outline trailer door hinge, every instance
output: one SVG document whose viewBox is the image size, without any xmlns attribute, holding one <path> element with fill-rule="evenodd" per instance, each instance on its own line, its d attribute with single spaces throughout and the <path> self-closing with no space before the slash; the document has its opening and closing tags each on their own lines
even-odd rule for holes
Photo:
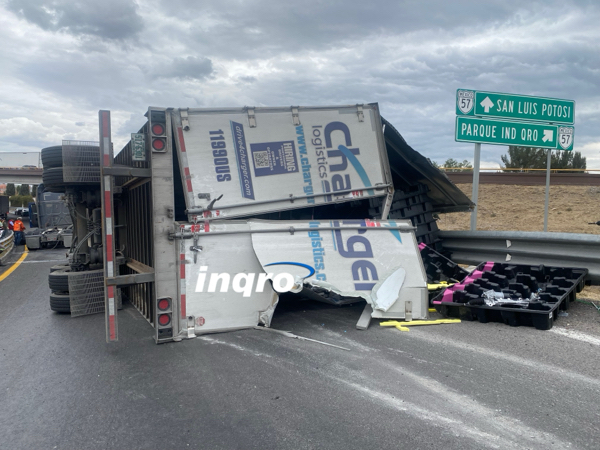
<svg viewBox="0 0 600 450">
<path fill-rule="evenodd" d="M 301 124 L 299 117 L 299 112 L 298 107 L 291 106 L 292 111 L 293 125 L 295 125 L 296 126 Z"/>
<path fill-rule="evenodd" d="M 357 111 L 358 121 L 360 122 L 364 122 L 363 104 L 357 104 Z"/>
<path fill-rule="evenodd" d="M 180 109 L 180 114 L 182 123 L 182 127 L 184 131 L 189 131 L 190 128 L 189 125 L 188 110 L 187 108 L 185 109 Z"/>
<path fill-rule="evenodd" d="M 199 238 L 198 235 L 194 234 L 193 240 L 193 244 L 194 245 L 190 246 L 190 251 L 194 252 L 194 264 L 198 263 L 197 262 L 197 254 L 203 250 L 202 246 L 199 246 L 198 243 Z"/>
<path fill-rule="evenodd" d="M 257 126 L 256 122 L 255 113 L 254 107 L 248 107 L 247 110 L 249 126 L 251 128 L 253 128 Z"/>
</svg>

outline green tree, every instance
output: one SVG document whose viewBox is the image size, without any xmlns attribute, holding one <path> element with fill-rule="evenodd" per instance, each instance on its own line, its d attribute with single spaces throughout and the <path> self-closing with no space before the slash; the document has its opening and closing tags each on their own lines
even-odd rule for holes
<svg viewBox="0 0 600 450">
<path fill-rule="evenodd" d="M 472 170 L 472 165 L 468 160 L 464 160 L 460 163 L 452 158 L 448 158 L 443 165 L 443 170 L 449 172 L 460 172 L 465 171 L 464 169 Z"/>
<path fill-rule="evenodd" d="M 31 196 L 33 197 L 37 197 L 37 191 L 38 185 L 32 185 Z"/>
<path fill-rule="evenodd" d="M 553 151 L 551 157 L 551 169 L 559 169 L 558 172 L 560 172 L 560 169 L 586 169 L 586 158 L 582 156 L 580 152 L 564 151 Z M 578 172 L 582 172 L 585 170 L 577 171 Z M 573 170 L 569 170 L 569 172 L 573 172 Z"/>
<path fill-rule="evenodd" d="M 12 206 L 19 206 L 21 207 L 28 206 L 29 202 L 33 202 L 33 198 L 29 195 L 14 195 L 10 197 L 9 198 L 10 202 Z"/>
<path fill-rule="evenodd" d="M 12 183 L 8 183 L 6 187 L 6 191 L 5 194 L 10 197 L 10 196 L 14 196 L 16 194 L 15 185 Z"/>
<path fill-rule="evenodd" d="M 504 166 L 504 171 L 508 172 L 521 171 L 527 171 L 527 169 L 544 169 L 547 165 L 547 149 L 530 147 L 514 146 L 509 146 L 508 154 L 500 156 Z M 552 151 L 551 158 L 551 169 L 586 169 L 586 158 L 582 156 L 580 152 L 564 151 Z"/>
<path fill-rule="evenodd" d="M 19 190 L 19 195 L 24 196 L 29 196 L 30 194 L 30 188 L 28 184 L 21 184 Z"/>
<path fill-rule="evenodd" d="M 545 149 L 519 146 L 509 146 L 508 153 L 507 155 L 502 155 L 501 159 L 506 169 L 532 169 L 543 168 L 545 167 L 547 158 Z M 511 172 L 520 170 L 504 170 L 510 172 Z"/>
</svg>

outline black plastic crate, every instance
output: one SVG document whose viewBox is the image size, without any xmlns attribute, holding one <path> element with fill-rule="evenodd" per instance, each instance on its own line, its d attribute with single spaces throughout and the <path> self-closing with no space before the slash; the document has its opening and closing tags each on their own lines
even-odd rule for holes
<svg viewBox="0 0 600 450">
<path fill-rule="evenodd" d="M 434 216 L 432 212 L 427 212 L 423 214 L 419 214 L 411 218 L 411 220 L 415 226 L 416 226 L 420 224 L 429 223 L 438 220 Z"/>
<path fill-rule="evenodd" d="M 426 271 L 428 283 L 433 284 L 445 281 L 456 283 L 464 279 L 469 275 L 468 271 L 444 256 L 430 246 L 423 244 L 419 244 L 420 254 Z"/>
<path fill-rule="evenodd" d="M 558 316 L 558 310 L 567 310 L 570 302 L 575 300 L 576 294 L 583 289 L 588 270 L 583 268 L 551 267 L 540 265 L 519 265 L 504 263 L 485 262 L 481 264 L 460 282 L 439 293 L 431 302 L 444 316 L 458 317 L 464 320 L 478 320 L 483 323 L 492 322 L 501 322 L 513 326 L 532 326 L 541 330 L 549 330 Z M 482 294 L 490 290 L 512 299 L 521 298 L 529 301 L 525 304 L 501 303 L 491 306 L 486 304 Z M 532 293 L 537 294 L 538 298 L 533 300 L 530 299 Z"/>
<path fill-rule="evenodd" d="M 406 198 L 415 196 L 419 194 L 426 194 L 429 189 L 427 185 L 423 184 L 418 184 L 405 191 L 395 190 L 394 195 L 394 200 L 398 200 Z"/>
<path fill-rule="evenodd" d="M 400 208 L 396 210 L 390 210 L 390 218 L 400 219 L 411 218 L 423 214 L 427 212 L 432 212 L 433 210 L 432 204 L 429 202 L 424 202 L 405 208 Z"/>
<path fill-rule="evenodd" d="M 442 245 L 442 241 L 439 237 L 437 232 L 434 232 L 417 237 L 417 242 L 420 244 L 425 244 L 430 247 L 437 251 L 441 251 L 443 249 Z"/>
<path fill-rule="evenodd" d="M 396 199 L 392 202 L 391 209 L 392 211 L 401 209 L 402 208 L 409 208 L 415 205 L 421 204 L 427 202 L 431 200 L 426 194 L 415 194 L 417 195 L 396 200 Z"/>
<path fill-rule="evenodd" d="M 439 230 L 437 226 L 437 222 L 435 220 L 428 223 L 420 224 L 415 224 L 413 220 L 413 224 L 416 228 L 415 233 L 416 237 L 420 237 L 424 235 L 435 233 L 437 233 Z"/>
<path fill-rule="evenodd" d="M 425 270 L 428 285 L 435 285 L 443 283 L 456 283 L 468 276 L 469 272 L 441 254 L 434 248 L 439 246 L 441 250 L 441 239 L 430 243 L 432 244 L 419 243 L 419 247 L 421 256 Z M 429 295 L 430 301 L 435 298 L 438 294 L 444 290 L 443 286 L 429 291 Z"/>
</svg>

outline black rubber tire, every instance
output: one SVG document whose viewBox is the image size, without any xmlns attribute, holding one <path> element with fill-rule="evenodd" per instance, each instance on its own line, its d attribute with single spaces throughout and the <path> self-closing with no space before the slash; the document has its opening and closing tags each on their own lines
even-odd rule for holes
<svg viewBox="0 0 600 450">
<path fill-rule="evenodd" d="M 42 162 L 44 169 L 51 168 L 62 167 L 63 163 L 62 154 L 62 146 L 51 146 L 53 147 L 48 147 L 41 150 L 41 156 Z"/>
<path fill-rule="evenodd" d="M 69 292 L 68 274 L 70 273 L 70 267 L 69 269 L 56 271 L 52 272 L 48 275 L 48 280 L 49 288 L 53 291 L 62 291 Z"/>
<path fill-rule="evenodd" d="M 54 167 L 52 168 L 44 169 L 42 176 L 43 180 L 43 183 L 46 188 L 52 187 L 57 185 L 61 185 L 64 183 L 63 178 L 63 167 Z"/>
<path fill-rule="evenodd" d="M 65 192 L 66 186 L 87 186 L 100 187 L 100 181 L 71 181 L 65 182 L 63 175 L 63 167 L 53 167 L 55 168 L 44 169 L 42 176 L 44 186 L 46 191 L 55 192 Z M 95 168 L 100 174 L 100 168 L 95 166 L 90 166 L 86 169 Z M 82 165 L 83 171 L 86 167 Z"/>
<path fill-rule="evenodd" d="M 50 296 L 50 310 L 61 313 L 70 313 L 70 297 L 68 293 L 55 293 L 53 292 Z"/>
<path fill-rule="evenodd" d="M 61 271 L 63 270 L 70 269 L 70 265 L 67 263 L 63 264 L 61 264 L 55 265 L 50 268 L 50 272 Z"/>
</svg>

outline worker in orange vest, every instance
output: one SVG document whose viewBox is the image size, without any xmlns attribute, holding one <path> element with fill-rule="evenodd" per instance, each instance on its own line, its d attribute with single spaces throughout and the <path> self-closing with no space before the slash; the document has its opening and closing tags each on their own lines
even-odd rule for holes
<svg viewBox="0 0 600 450">
<path fill-rule="evenodd" d="M 22 240 L 23 240 L 23 233 L 25 229 L 25 226 L 23 222 L 21 217 L 18 217 L 14 224 L 13 228 L 15 236 L 15 245 L 20 245 Z"/>
</svg>

